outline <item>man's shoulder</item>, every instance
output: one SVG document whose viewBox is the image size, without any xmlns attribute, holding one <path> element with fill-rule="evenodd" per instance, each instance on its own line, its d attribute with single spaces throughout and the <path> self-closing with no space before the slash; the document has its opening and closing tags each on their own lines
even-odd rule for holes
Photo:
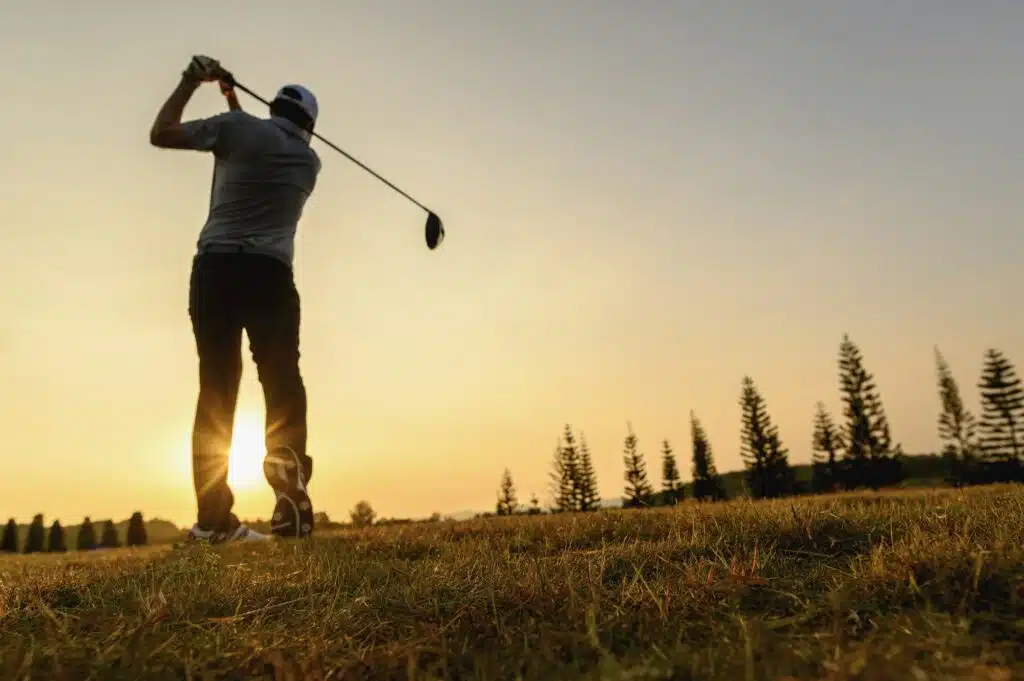
<svg viewBox="0 0 1024 681">
<path fill-rule="evenodd" d="M 194 124 L 210 130 L 215 130 L 220 135 L 235 135 L 240 130 L 251 129 L 258 125 L 260 119 L 239 109 L 235 109 L 213 115 L 206 118 L 197 120 Z"/>
<path fill-rule="evenodd" d="M 234 109 L 219 115 L 224 119 L 223 120 L 233 125 L 242 126 L 249 126 L 251 127 L 260 126 L 266 123 L 266 119 L 261 118 L 245 111 L 241 109 Z"/>
</svg>

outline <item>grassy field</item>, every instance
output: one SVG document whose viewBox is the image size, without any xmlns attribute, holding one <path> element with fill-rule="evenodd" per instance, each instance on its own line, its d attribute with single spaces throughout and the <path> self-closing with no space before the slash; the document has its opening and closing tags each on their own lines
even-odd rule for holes
<svg viewBox="0 0 1024 681">
<path fill-rule="evenodd" d="M 641 511 L 614 510 L 578 516 L 517 517 L 346 530 L 308 542 L 253 546 L 126 549 L 90 555 L 14 556 L 0 559 L 0 679 L 582 679 L 865 679 L 882 680 L 971 679 L 1005 681 L 1024 677 L 1024 488 L 1006 486 L 965 491 L 856 494 L 771 502 L 738 502 Z"/>
</svg>

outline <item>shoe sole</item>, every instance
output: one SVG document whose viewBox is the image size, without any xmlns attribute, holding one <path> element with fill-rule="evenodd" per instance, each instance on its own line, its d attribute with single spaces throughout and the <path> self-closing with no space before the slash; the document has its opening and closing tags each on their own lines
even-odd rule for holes
<svg viewBox="0 0 1024 681">
<path fill-rule="evenodd" d="M 186 537 L 185 543 L 188 545 L 201 544 L 217 545 L 231 543 L 257 542 L 271 539 L 272 537 L 261 535 L 250 530 L 247 530 L 243 533 L 239 534 L 234 532 L 230 533 L 226 532 L 215 533 L 208 536 L 202 536 L 196 535 L 190 531 Z"/>
<path fill-rule="evenodd" d="M 284 447 L 267 454 L 263 463 L 264 476 L 276 495 L 277 499 L 272 520 L 271 532 L 276 536 L 290 538 L 306 538 L 313 532 L 313 514 L 311 501 L 305 488 L 301 465 L 296 454 L 290 448 Z"/>
</svg>

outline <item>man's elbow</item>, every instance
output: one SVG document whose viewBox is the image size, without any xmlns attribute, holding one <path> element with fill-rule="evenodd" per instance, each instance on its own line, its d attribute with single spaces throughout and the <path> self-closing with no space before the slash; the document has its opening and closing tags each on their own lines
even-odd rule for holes
<svg viewBox="0 0 1024 681">
<path fill-rule="evenodd" d="M 151 145 L 158 148 L 169 148 L 172 141 L 167 129 L 155 127 L 151 129 L 149 137 Z"/>
<path fill-rule="evenodd" d="M 180 125 L 173 125 L 164 127 L 154 127 L 150 133 L 150 142 L 152 146 L 164 149 L 188 149 L 193 147 L 190 140 L 183 129 Z"/>
<path fill-rule="evenodd" d="M 209 125 L 204 125 L 173 123 L 172 124 L 154 125 L 150 132 L 150 142 L 152 146 L 165 149 L 204 151 L 212 151 L 217 143 L 217 130 Z"/>
</svg>

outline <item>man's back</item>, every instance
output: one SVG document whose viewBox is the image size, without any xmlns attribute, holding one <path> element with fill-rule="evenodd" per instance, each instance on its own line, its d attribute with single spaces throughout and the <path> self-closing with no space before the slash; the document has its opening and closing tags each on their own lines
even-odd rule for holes
<svg viewBox="0 0 1024 681">
<path fill-rule="evenodd" d="M 290 264 L 293 260 L 295 232 L 306 201 L 314 188 L 321 165 L 317 154 L 297 133 L 297 128 L 287 120 L 258 118 L 238 109 L 197 123 L 191 134 L 211 137 L 211 150 L 216 157 L 209 215 L 199 237 L 198 248 L 213 244 L 243 245 L 257 248 Z"/>
</svg>

